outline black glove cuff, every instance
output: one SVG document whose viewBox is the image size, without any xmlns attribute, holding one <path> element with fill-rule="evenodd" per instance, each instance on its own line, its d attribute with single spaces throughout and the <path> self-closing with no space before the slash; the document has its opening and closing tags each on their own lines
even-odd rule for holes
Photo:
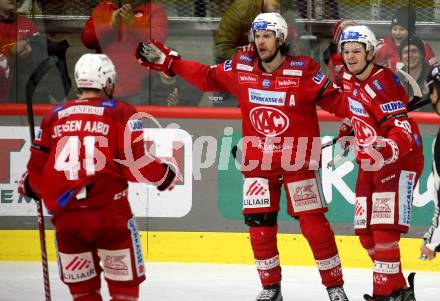
<svg viewBox="0 0 440 301">
<path fill-rule="evenodd" d="M 156 188 L 160 191 L 163 191 L 167 189 L 172 183 L 174 180 L 176 176 L 176 174 L 174 171 L 168 164 L 162 163 L 163 166 L 167 169 L 166 172 L 165 178 L 164 181 Z"/>
</svg>

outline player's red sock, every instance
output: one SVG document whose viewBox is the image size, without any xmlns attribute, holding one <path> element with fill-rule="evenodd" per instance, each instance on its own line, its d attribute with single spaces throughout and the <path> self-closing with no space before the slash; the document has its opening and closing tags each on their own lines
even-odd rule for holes
<svg viewBox="0 0 440 301">
<path fill-rule="evenodd" d="M 399 247 L 400 233 L 396 231 L 378 230 L 374 230 L 373 235 L 375 242 L 374 269 L 373 278 L 373 295 L 388 296 L 400 289 L 406 287 L 406 281 L 402 273 L 400 258 L 400 251 Z"/>
<path fill-rule="evenodd" d="M 341 286 L 344 284 L 341 265 L 335 240 L 334 234 L 329 223 L 323 214 L 304 214 L 299 217 L 300 226 L 303 234 L 308 241 L 311 248 L 319 270 L 322 279 L 322 283 L 327 287 L 332 287 Z"/>
<path fill-rule="evenodd" d="M 277 246 L 277 236 L 278 225 L 270 227 L 257 227 L 251 226 L 249 229 L 250 239 L 256 262 L 257 270 L 259 274 L 261 282 L 264 287 L 270 286 L 281 282 L 281 270 Z"/>
</svg>

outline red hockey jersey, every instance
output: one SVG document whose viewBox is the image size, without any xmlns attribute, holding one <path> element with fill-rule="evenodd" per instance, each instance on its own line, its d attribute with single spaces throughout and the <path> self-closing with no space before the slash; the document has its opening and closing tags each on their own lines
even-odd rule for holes
<svg viewBox="0 0 440 301">
<path fill-rule="evenodd" d="M 307 56 L 288 56 L 280 67 L 272 73 L 266 73 L 259 66 L 257 58 L 246 54 L 236 54 L 233 59 L 214 66 L 207 66 L 193 61 L 177 60 L 172 64 L 172 71 L 203 91 L 225 91 L 237 97 L 242 114 L 242 121 L 244 164 L 242 171 L 262 173 L 279 173 L 283 171 L 309 168 L 309 163 L 318 163 L 320 158 L 321 143 L 317 112 L 317 105 L 324 107 L 333 102 L 333 98 L 338 94 L 337 90 L 332 86 L 316 62 Z"/>
<path fill-rule="evenodd" d="M 345 113 L 345 117 L 350 118 L 355 134 L 357 150 L 357 161 L 364 159 L 369 160 L 373 159 L 371 152 L 371 146 L 376 142 L 378 137 L 382 137 L 392 139 L 397 145 L 399 149 L 399 159 L 403 158 L 411 153 L 418 153 L 422 155 L 422 140 L 418 126 L 413 119 L 407 116 L 407 111 L 408 97 L 397 76 L 389 68 L 382 68 L 375 65 L 369 78 L 364 81 L 360 81 L 353 75 L 344 71 L 343 78 L 344 101 L 335 104 L 338 108 L 337 116 L 344 117 L 341 113 L 344 106 Z"/>
<path fill-rule="evenodd" d="M 128 186 L 127 180 L 137 182 L 142 181 L 134 170 L 138 170 L 145 178 L 145 182 L 159 182 L 167 171 L 158 159 L 148 155 L 147 165 L 135 167 L 134 161 L 145 157 L 142 121 L 134 116 L 136 109 L 126 103 L 111 99 L 91 98 L 70 101 L 57 107 L 44 117 L 31 149 L 31 155 L 28 165 L 30 184 L 33 190 L 43 198 L 44 203 L 50 212 L 56 214 L 65 208 L 106 206 L 110 202 L 125 193 Z M 131 165 L 123 164 L 117 159 L 131 161 Z"/>
</svg>

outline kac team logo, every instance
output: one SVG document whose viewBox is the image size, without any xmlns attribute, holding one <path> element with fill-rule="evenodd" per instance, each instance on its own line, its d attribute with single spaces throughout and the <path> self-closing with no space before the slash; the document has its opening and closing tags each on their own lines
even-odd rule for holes
<svg viewBox="0 0 440 301">
<path fill-rule="evenodd" d="M 249 117 L 252 124 L 255 130 L 259 133 L 266 136 L 277 136 L 281 134 L 287 130 L 289 126 L 289 120 L 287 116 L 281 111 L 275 108 L 269 107 L 256 107 L 251 110 Z"/>
<path fill-rule="evenodd" d="M 377 137 L 377 133 L 375 129 L 373 127 L 363 120 L 359 118 L 355 117 L 353 117 L 351 121 L 355 134 L 356 139 L 359 146 L 364 147 L 371 145 L 376 139 Z"/>
</svg>

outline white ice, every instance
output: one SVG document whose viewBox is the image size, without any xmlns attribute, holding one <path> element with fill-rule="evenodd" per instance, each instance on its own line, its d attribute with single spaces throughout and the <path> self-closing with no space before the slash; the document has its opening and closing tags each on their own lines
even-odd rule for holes
<svg viewBox="0 0 440 301">
<path fill-rule="evenodd" d="M 190 264 L 174 263 L 146 263 L 147 279 L 141 286 L 140 300 L 151 301 L 221 301 L 249 301 L 254 300 L 260 289 L 255 267 L 251 265 Z M 41 264 L 37 263 L 7 262 L 0 262 L 0 301 L 44 301 L 44 293 L 41 269 Z M 327 301 L 328 297 L 324 288 L 321 284 L 316 268 L 283 266 L 283 275 L 282 290 L 285 301 L 295 300 L 302 301 Z M 344 268 L 345 289 L 351 301 L 363 301 L 362 294 L 371 292 L 371 271 L 366 269 L 354 269 Z M 415 278 L 415 287 L 417 301 L 440 301 L 440 272 L 432 272 L 418 271 Z M 66 286 L 59 281 L 58 270 L 55 263 L 50 263 L 50 278 L 52 301 L 66 301 L 71 300 Z M 104 300 L 108 300 L 108 293 L 103 282 L 103 292 Z"/>
</svg>

